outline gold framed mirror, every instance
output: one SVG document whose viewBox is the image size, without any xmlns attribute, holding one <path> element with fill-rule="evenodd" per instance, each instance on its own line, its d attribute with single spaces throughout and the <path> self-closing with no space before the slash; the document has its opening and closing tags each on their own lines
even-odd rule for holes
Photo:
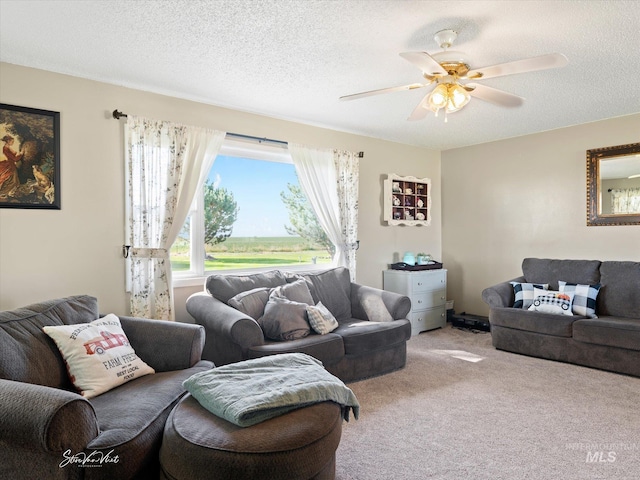
<svg viewBox="0 0 640 480">
<path fill-rule="evenodd" d="M 640 143 L 630 144 L 587 150 L 587 226 L 616 225 L 640 225 Z"/>
</svg>

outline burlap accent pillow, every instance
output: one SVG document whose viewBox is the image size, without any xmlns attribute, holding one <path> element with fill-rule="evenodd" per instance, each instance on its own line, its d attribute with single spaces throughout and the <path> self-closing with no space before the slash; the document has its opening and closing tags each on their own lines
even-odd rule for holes
<svg viewBox="0 0 640 480">
<path fill-rule="evenodd" d="M 43 330 L 56 344 L 67 366 L 71 381 L 84 398 L 92 398 L 138 377 L 155 373 L 153 369 L 138 357 L 121 327 L 119 318 L 112 313 L 102 318 L 89 323 L 58 326 L 44 326 Z"/>
</svg>

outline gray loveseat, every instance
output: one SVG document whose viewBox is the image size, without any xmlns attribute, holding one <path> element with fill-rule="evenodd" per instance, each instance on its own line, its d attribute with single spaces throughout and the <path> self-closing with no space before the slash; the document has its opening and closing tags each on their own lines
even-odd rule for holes
<svg viewBox="0 0 640 480">
<path fill-rule="evenodd" d="M 76 296 L 34 304 L 17 310 L 0 312 L 0 479 L 106 479 L 159 478 L 159 450 L 166 420 L 173 407 L 186 394 L 181 383 L 193 374 L 213 367 L 211 362 L 200 360 L 204 341 L 204 330 L 201 326 L 126 317 L 120 317 L 122 328 L 137 355 L 155 370 L 155 374 L 140 377 L 88 400 L 76 393 L 69 379 L 64 361 L 55 344 L 42 330 L 43 326 L 88 323 L 99 318 L 97 300 L 90 296 Z"/>
<path fill-rule="evenodd" d="M 483 299 L 490 307 L 489 317 L 493 344 L 498 349 L 549 359 L 577 364 L 636 376 L 640 376 L 640 263 L 627 261 L 567 260 L 526 258 L 522 265 L 523 276 L 489 287 L 482 292 Z M 571 284 L 600 285 L 595 304 L 596 319 L 583 315 L 568 316 L 513 308 L 515 296 L 512 282 L 538 284 L 549 284 L 549 289 L 558 291 L 560 280 Z"/>
<path fill-rule="evenodd" d="M 217 366 L 272 354 L 298 352 L 306 353 L 320 360 L 328 371 L 345 382 L 349 382 L 387 373 L 404 367 L 406 360 L 406 341 L 411 337 L 411 326 L 406 316 L 411 306 L 409 297 L 351 282 L 348 269 L 341 267 L 320 272 L 297 275 L 287 274 L 278 270 L 250 275 L 211 275 L 206 282 L 207 292 L 199 292 L 189 297 L 186 306 L 195 321 L 206 328 L 206 341 L 202 357 L 213 361 Z M 262 288 L 270 289 L 293 283 L 301 277 L 305 279 L 315 303 L 322 302 L 335 317 L 340 325 L 333 332 L 321 335 L 314 333 L 299 339 L 283 341 L 268 340 L 256 319 L 229 305 L 229 300 L 241 293 Z"/>
</svg>

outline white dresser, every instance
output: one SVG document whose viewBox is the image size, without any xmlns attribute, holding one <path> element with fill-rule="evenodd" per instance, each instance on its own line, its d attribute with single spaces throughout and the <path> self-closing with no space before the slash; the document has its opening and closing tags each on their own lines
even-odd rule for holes
<svg viewBox="0 0 640 480">
<path fill-rule="evenodd" d="M 411 321 L 412 336 L 424 331 L 444 327 L 446 323 L 446 278 L 447 270 L 443 269 L 415 271 L 393 270 L 384 270 L 383 285 L 384 290 L 400 293 L 410 298 L 412 307 L 407 317 Z"/>
</svg>

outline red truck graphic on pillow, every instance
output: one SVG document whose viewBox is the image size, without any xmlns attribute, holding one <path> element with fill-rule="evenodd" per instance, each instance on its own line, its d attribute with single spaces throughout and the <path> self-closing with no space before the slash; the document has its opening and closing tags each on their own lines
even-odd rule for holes
<svg viewBox="0 0 640 480">
<path fill-rule="evenodd" d="M 109 332 L 101 331 L 100 333 L 101 337 L 96 337 L 87 342 L 83 345 L 86 349 L 87 354 L 91 355 L 96 353 L 100 355 L 109 349 L 120 346 L 128 346 L 129 344 L 127 337 L 121 334 L 113 334 Z"/>
</svg>

